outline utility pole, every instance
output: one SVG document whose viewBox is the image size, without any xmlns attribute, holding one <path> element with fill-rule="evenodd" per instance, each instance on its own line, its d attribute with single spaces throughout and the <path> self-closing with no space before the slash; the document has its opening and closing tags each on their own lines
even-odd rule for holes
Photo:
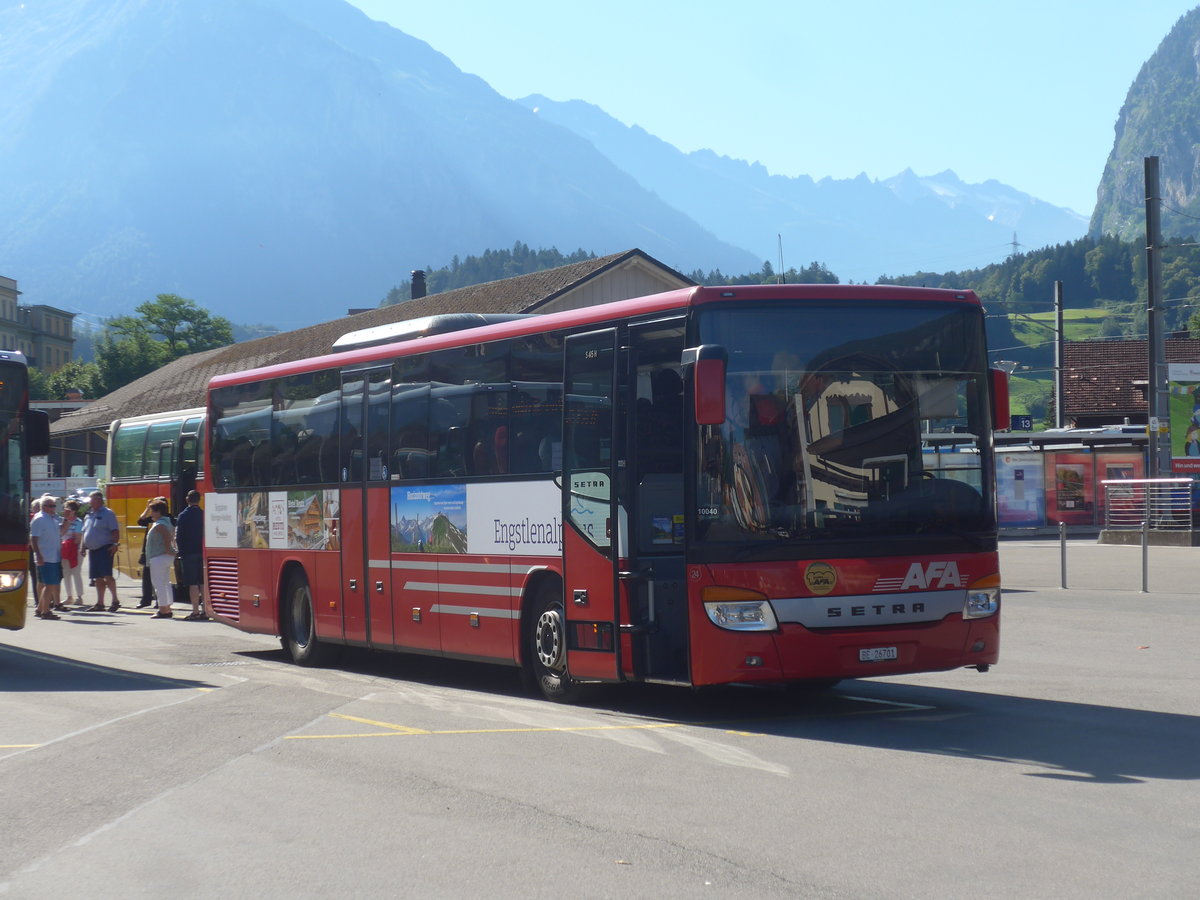
<svg viewBox="0 0 1200 900">
<path fill-rule="evenodd" d="M 1064 381 L 1064 345 L 1063 288 L 1063 282 L 1059 280 L 1054 283 L 1055 332 L 1054 378 L 1055 427 L 1061 429 L 1065 427 L 1064 404 L 1065 400 Z"/>
<path fill-rule="evenodd" d="M 1169 455 L 1169 441 L 1164 447 L 1160 432 L 1168 421 L 1169 409 L 1166 398 L 1165 361 L 1161 315 L 1161 196 L 1159 174 L 1159 157 L 1144 157 L 1147 278 L 1147 347 L 1148 369 L 1147 401 L 1148 407 L 1148 477 L 1158 478 L 1170 465 L 1163 466 L 1163 450 Z"/>
</svg>

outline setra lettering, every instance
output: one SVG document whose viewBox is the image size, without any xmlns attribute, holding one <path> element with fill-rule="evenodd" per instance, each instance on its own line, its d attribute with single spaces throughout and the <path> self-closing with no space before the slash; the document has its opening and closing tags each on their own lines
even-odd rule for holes
<svg viewBox="0 0 1200 900">
<path fill-rule="evenodd" d="M 926 604 L 922 602 L 915 602 L 911 603 L 894 603 L 889 606 L 885 604 L 866 606 L 849 606 L 849 616 L 853 617 L 882 616 L 887 615 L 898 616 L 922 613 L 926 612 Z M 826 608 L 826 618 L 840 618 L 846 615 L 846 608 L 839 606 L 831 606 Z"/>
</svg>

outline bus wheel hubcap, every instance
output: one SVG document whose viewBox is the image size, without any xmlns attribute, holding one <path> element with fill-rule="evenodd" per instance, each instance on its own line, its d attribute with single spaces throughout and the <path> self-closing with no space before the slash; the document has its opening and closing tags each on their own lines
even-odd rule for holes
<svg viewBox="0 0 1200 900">
<path fill-rule="evenodd" d="M 563 668 L 563 657 L 562 623 L 560 614 L 557 609 L 548 609 L 542 613 L 538 621 L 535 637 L 535 644 L 538 657 L 542 665 L 548 669 L 557 671 Z"/>
</svg>

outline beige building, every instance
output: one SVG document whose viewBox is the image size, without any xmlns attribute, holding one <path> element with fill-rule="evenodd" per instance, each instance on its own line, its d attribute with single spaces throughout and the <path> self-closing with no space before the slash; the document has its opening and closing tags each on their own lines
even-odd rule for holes
<svg viewBox="0 0 1200 900">
<path fill-rule="evenodd" d="M 73 358 L 73 320 L 76 314 L 47 305 L 20 305 L 18 299 L 20 292 L 14 279 L 0 276 L 0 349 L 16 350 L 24 354 L 30 364 L 47 373 L 55 372 Z"/>
</svg>

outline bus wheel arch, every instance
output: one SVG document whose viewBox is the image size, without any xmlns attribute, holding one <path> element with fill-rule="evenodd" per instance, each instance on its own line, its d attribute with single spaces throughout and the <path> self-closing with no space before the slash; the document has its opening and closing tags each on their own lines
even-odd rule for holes
<svg viewBox="0 0 1200 900">
<path fill-rule="evenodd" d="M 289 563 L 281 574 L 280 602 L 278 612 L 280 637 L 283 648 L 297 665 L 312 667 L 325 665 L 334 660 L 337 648 L 317 638 L 315 622 L 315 605 L 309 580 L 304 568 L 299 563 Z"/>
<path fill-rule="evenodd" d="M 566 663 L 566 630 L 563 583 L 561 576 L 556 572 L 548 570 L 535 574 L 526 585 L 522 603 L 521 632 L 522 674 L 527 687 L 541 693 L 547 700 L 566 703 L 579 701 L 582 693 L 582 686 L 570 678 Z"/>
</svg>

